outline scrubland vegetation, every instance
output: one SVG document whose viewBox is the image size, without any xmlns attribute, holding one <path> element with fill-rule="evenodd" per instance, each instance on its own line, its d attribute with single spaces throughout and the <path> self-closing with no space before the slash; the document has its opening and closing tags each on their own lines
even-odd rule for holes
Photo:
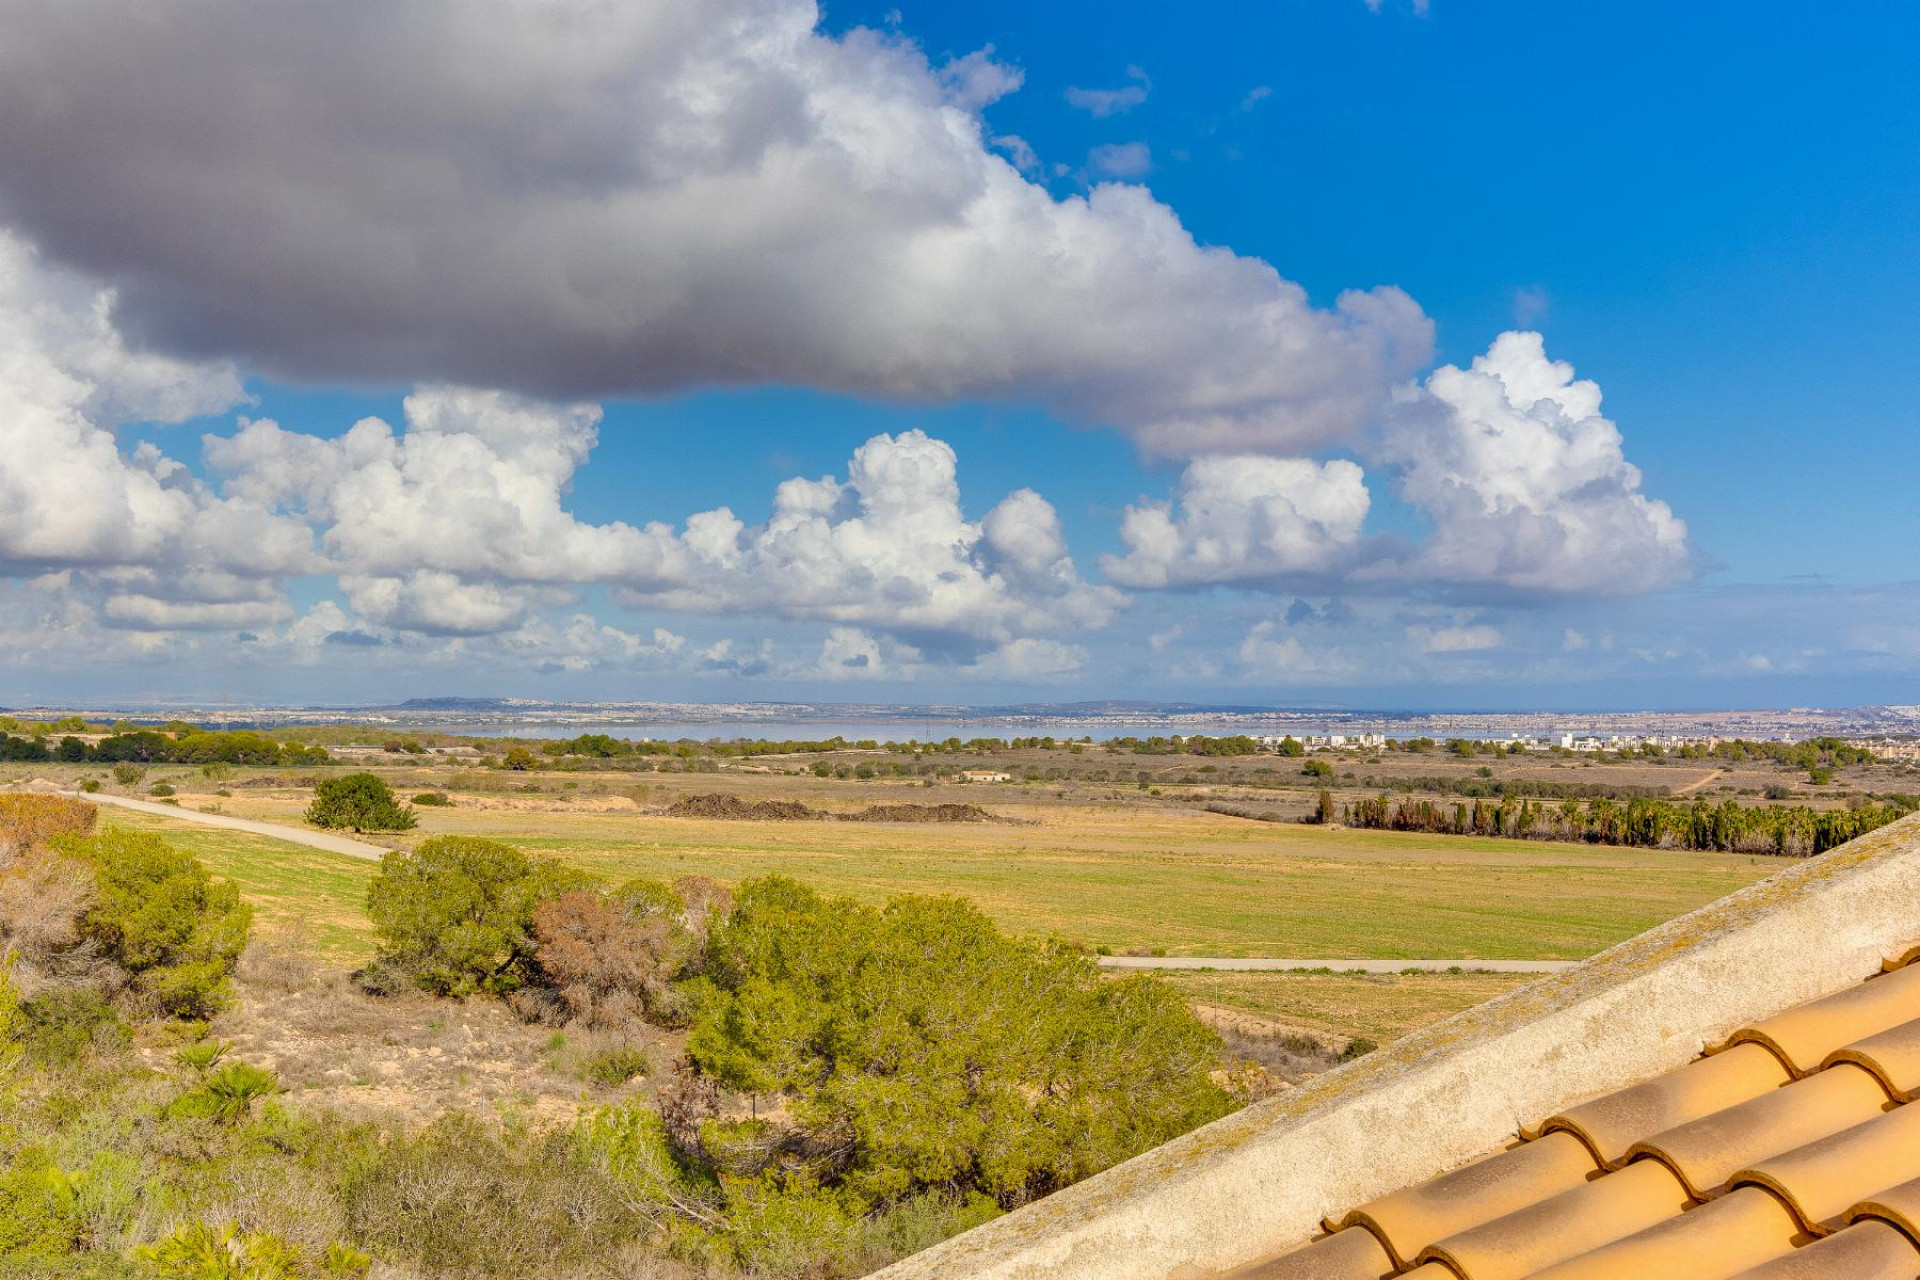
<svg viewBox="0 0 1920 1280">
<path fill-rule="evenodd" d="M 267 1280 L 363 1276 L 825 1276 L 857 1274 L 1128 1157 L 1232 1108 L 1218 1042 L 1172 990 L 1148 977 L 1106 981 L 1086 958 L 1060 946 L 1010 937 L 957 898 L 901 898 L 877 909 L 771 876 L 728 889 L 701 877 L 604 885 L 579 870 L 476 837 L 436 837 L 390 856 L 367 890 L 378 953 L 334 999 L 420 1010 L 482 1001 L 547 1034 L 557 1062 L 571 1043 L 589 1049 L 568 1063 L 592 1096 L 565 1119 L 495 1110 L 384 1117 L 309 1104 L 220 1036 L 237 998 L 235 973 L 271 992 L 272 961 L 242 967 L 250 916 L 234 889 L 153 833 L 95 829 L 92 806 L 55 797 L 0 797 L 0 1067 L 0 1275 Z"/>
</svg>

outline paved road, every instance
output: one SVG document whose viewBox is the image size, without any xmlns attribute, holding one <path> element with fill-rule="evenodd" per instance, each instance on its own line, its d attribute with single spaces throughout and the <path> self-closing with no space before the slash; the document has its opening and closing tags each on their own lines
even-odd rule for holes
<svg viewBox="0 0 1920 1280">
<path fill-rule="evenodd" d="M 1325 968 L 1340 972 L 1358 970 L 1371 974 L 1396 974 L 1407 969 L 1443 972 L 1455 967 L 1493 972 L 1542 974 L 1562 971 L 1574 967 L 1579 961 L 1450 959 L 1305 959 L 1218 957 L 1152 957 L 1109 956 L 1098 959 L 1101 966 L 1116 969 L 1255 971 L 1314 970 Z"/>
<path fill-rule="evenodd" d="M 215 827 L 242 831 L 371 861 L 380 861 L 389 850 L 385 847 L 338 835 L 278 824 L 207 813 L 151 801 L 101 793 L 85 794 L 67 791 L 59 793 L 73 798 Z"/>
</svg>

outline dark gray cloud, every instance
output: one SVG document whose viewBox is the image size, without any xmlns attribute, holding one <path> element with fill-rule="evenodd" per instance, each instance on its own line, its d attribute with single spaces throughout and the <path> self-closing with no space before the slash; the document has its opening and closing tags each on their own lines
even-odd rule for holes
<svg viewBox="0 0 1920 1280">
<path fill-rule="evenodd" d="M 179 356 L 236 358 L 285 378 L 403 383 L 439 379 L 554 396 L 657 392 L 715 383 L 781 382 L 908 398 L 1005 397 L 1036 400 L 1073 419 L 1126 427 L 1148 448 L 1176 455 L 1227 449 L 1298 453 L 1349 435 L 1430 351 L 1430 324 L 1397 289 L 1349 294 L 1322 310 L 1264 262 L 1198 246 L 1174 215 L 1139 187 L 1109 186 L 1063 201 L 1028 181 L 984 143 L 977 106 L 1018 81 L 977 57 L 959 79 L 895 37 L 866 32 L 824 37 L 806 0 L 497 0 L 0 0 L 0 216 L 50 253 L 117 286 L 122 329 Z"/>
</svg>

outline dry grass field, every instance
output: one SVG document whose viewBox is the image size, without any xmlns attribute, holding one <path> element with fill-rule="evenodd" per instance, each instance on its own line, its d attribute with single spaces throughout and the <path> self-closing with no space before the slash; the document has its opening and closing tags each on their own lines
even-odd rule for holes
<svg viewBox="0 0 1920 1280">
<path fill-rule="evenodd" d="M 1766 857 L 1349 830 L 1232 816 L 1209 805 L 1284 819 L 1305 811 L 1317 785 L 1277 758 L 1136 757 L 1094 749 L 1080 756 L 1040 749 L 956 762 L 1055 776 L 1002 786 L 813 776 L 812 764 L 886 766 L 887 752 L 710 762 L 680 772 L 548 769 L 519 773 L 383 753 L 355 762 L 375 767 L 403 797 L 434 789 L 452 796 L 451 807 L 419 809 L 419 830 L 375 841 L 400 847 L 443 832 L 487 836 L 588 869 L 607 878 L 698 873 L 729 881 L 778 872 L 873 903 L 901 893 L 959 894 L 976 902 L 1004 927 L 1115 953 L 1320 958 L 1579 959 L 1780 869 Z M 1351 975 L 1186 973 L 1167 978 L 1213 1017 L 1243 1018 L 1309 1033 L 1387 1040 L 1525 982 L 1523 977 L 1477 974 L 1368 978 Z M 164 831 L 240 885 L 268 929 L 296 929 L 327 959 L 357 964 L 373 950 L 362 902 L 375 865 L 251 835 L 114 810 L 109 822 Z M 1330 785 L 1341 799 L 1370 794 L 1391 777 L 1474 779 L 1490 767 L 1502 778 L 1656 789 L 1670 795 L 1751 801 L 1768 787 L 1793 787 L 1795 802 L 1842 804 L 1848 795 L 1913 787 L 1905 771 L 1862 768 L 1817 791 L 1776 765 L 1522 757 L 1481 760 L 1399 754 L 1338 759 Z M 100 771 L 41 765 L 31 775 L 70 785 L 84 775 L 132 796 L 167 781 L 181 807 L 297 825 L 311 794 L 312 773 L 205 778 L 194 768 L 156 765 L 136 786 L 116 787 Z M 1000 820 L 988 823 L 781 822 L 667 816 L 674 801 L 715 791 L 847 814 L 871 804 L 980 804 Z"/>
<path fill-rule="evenodd" d="M 1772 872 L 1779 865 L 1768 858 L 1334 829 L 1233 818 L 1190 804 L 1030 795 L 1032 788 L 923 787 L 901 783 L 844 784 L 758 775 L 693 776 L 639 780 L 534 778 L 538 793 L 452 793 L 453 808 L 421 808 L 419 830 L 387 842 L 408 843 L 439 833 L 484 835 L 615 878 L 698 873 L 728 881 L 777 872 L 875 903 L 899 893 L 950 893 L 970 897 L 1006 927 L 1121 952 L 1238 956 L 1578 959 Z M 115 812 L 112 821 L 169 826 L 213 867 L 239 881 L 270 921 L 304 918 L 320 945 L 350 954 L 364 925 L 357 909 L 371 866 L 258 838 Z M 1003 822 L 976 824 L 746 821 L 675 818 L 657 812 L 678 796 L 723 788 L 751 798 L 775 796 L 848 811 L 870 802 L 983 801 Z M 182 776 L 180 805 L 296 824 L 307 793 L 295 788 L 236 789 L 226 798 L 187 791 Z M 408 778 L 403 791 L 442 778 Z"/>
</svg>

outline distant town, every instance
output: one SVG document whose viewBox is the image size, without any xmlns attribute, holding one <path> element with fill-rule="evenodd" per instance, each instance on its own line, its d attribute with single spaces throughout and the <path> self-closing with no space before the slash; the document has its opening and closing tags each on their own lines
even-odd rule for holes
<svg viewBox="0 0 1920 1280">
<path fill-rule="evenodd" d="M 1724 740 L 1793 741 L 1826 736 L 1873 749 L 1884 760 L 1920 760 L 1920 704 L 1859 707 L 1669 711 L 1405 712 L 1115 701 L 984 706 L 784 702 L 558 702 L 505 698 L 435 697 L 384 705 L 323 707 L 243 705 L 121 705 L 0 708 L 0 713 L 33 720 L 78 715 L 89 721 L 155 724 L 179 721 L 220 729 L 352 725 L 482 736 L 553 737 L 600 731 L 637 740 L 760 738 L 889 740 L 1041 736 L 1106 738 L 1130 735 L 1248 735 L 1272 750 L 1290 736 L 1310 751 L 1379 749 L 1390 740 L 1468 738 L 1583 753 L 1631 751 L 1642 747 L 1711 749 Z"/>
</svg>

